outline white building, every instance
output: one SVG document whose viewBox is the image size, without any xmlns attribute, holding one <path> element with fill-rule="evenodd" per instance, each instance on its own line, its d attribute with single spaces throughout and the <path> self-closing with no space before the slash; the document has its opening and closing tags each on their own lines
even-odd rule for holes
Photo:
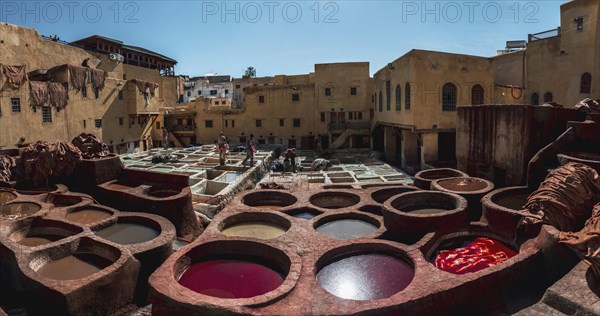
<svg viewBox="0 0 600 316">
<path fill-rule="evenodd" d="M 192 102 L 199 98 L 226 98 L 231 99 L 233 95 L 233 84 L 229 75 L 208 74 L 200 77 L 193 77 L 184 83 L 184 103 Z"/>
</svg>

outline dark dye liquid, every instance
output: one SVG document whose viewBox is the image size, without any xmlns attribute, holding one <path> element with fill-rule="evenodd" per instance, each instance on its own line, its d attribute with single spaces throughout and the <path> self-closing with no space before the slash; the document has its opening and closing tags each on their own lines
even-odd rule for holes
<svg viewBox="0 0 600 316">
<path fill-rule="evenodd" d="M 40 210 L 42 208 L 38 205 L 33 203 L 21 202 L 13 203 L 8 204 L 0 205 L 0 217 L 17 218 L 33 214 Z"/>
<path fill-rule="evenodd" d="M 479 179 L 473 178 L 456 178 L 452 179 L 444 180 L 437 182 L 440 186 L 448 190 L 454 191 L 463 192 L 479 191 L 487 188 L 487 183 Z"/>
<path fill-rule="evenodd" d="M 92 224 L 98 222 L 107 218 L 111 216 L 112 214 L 108 212 L 99 210 L 91 209 L 86 210 L 82 210 L 67 214 L 66 219 L 72 222 L 83 224 Z"/>
<path fill-rule="evenodd" d="M 372 233 L 378 229 L 378 227 L 372 224 L 362 220 L 354 219 L 342 219 L 328 222 L 316 228 L 317 232 L 335 239 L 344 240 L 359 238 L 366 236 Z"/>
<path fill-rule="evenodd" d="M 57 241 L 65 237 L 58 235 L 40 234 L 42 235 L 28 236 L 18 241 L 19 244 L 24 245 L 30 247 L 34 247 L 51 243 L 52 242 Z"/>
<path fill-rule="evenodd" d="M 444 209 L 424 208 L 426 209 L 415 209 L 410 211 L 410 214 L 421 214 L 426 215 L 433 214 L 437 214 L 449 211 Z"/>
<path fill-rule="evenodd" d="M 80 279 L 91 275 L 105 268 L 112 264 L 109 260 L 90 253 L 80 253 L 73 255 L 50 262 L 40 268 L 37 273 L 45 277 L 60 280 L 71 280 Z"/>
<path fill-rule="evenodd" d="M 264 265 L 250 261 L 221 259 L 200 262 L 193 264 L 184 271 L 178 282 L 183 286 L 198 293 L 215 297 L 232 299 L 237 298 L 248 298 L 264 294 L 273 290 L 280 286 L 284 280 L 283 275 Z"/>
<path fill-rule="evenodd" d="M 294 215 L 293 216 L 293 217 L 302 219 L 306 220 L 310 220 L 315 217 L 315 214 L 310 213 L 306 212 L 302 213 L 301 213 Z"/>
<path fill-rule="evenodd" d="M 2 191 L 0 191 L 0 205 L 7 203 L 15 199 L 16 197 L 16 195 L 10 192 Z"/>
<path fill-rule="evenodd" d="M 141 243 L 152 240 L 158 236 L 159 232 L 156 230 L 147 226 L 133 223 L 118 223 L 100 230 L 96 232 L 96 235 L 107 240 L 124 245 L 130 244 Z"/>
<path fill-rule="evenodd" d="M 325 290 L 334 295 L 345 299 L 362 300 L 370 300 L 387 298 L 405 289 L 411 282 L 414 276 L 414 270 L 406 261 L 392 256 L 380 254 L 366 254 L 348 257 L 337 261 L 330 264 L 321 269 L 317 274 L 317 281 Z"/>
</svg>

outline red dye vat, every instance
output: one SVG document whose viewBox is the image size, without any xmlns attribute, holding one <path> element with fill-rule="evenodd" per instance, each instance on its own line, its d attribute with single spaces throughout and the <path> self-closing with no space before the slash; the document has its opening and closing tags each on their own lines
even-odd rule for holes
<svg viewBox="0 0 600 316">
<path fill-rule="evenodd" d="M 253 297 L 264 294 L 273 290 L 280 286 L 283 282 L 285 278 L 281 274 L 270 268 L 264 265 L 249 261 L 235 260 L 210 260 L 193 264 L 182 274 L 178 282 L 183 286 L 198 293 L 210 296 L 229 299 Z"/>
<path fill-rule="evenodd" d="M 449 250 L 441 250 L 435 260 L 434 265 L 438 268 L 444 271 L 456 274 L 464 274 L 478 271 L 503 262 L 516 255 L 515 251 L 498 241 L 487 238 L 476 238 L 471 242 L 460 248 Z"/>
</svg>

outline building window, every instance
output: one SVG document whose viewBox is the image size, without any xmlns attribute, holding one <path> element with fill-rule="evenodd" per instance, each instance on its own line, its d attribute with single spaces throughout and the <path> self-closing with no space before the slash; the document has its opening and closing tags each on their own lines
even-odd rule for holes
<svg viewBox="0 0 600 316">
<path fill-rule="evenodd" d="M 382 92 L 379 92 L 379 112 L 382 112 L 383 108 L 383 96 Z"/>
<path fill-rule="evenodd" d="M 101 128 L 102 126 L 102 119 L 95 119 L 95 128 Z"/>
<path fill-rule="evenodd" d="M 548 92 L 544 94 L 544 103 L 552 102 L 553 100 L 553 96 L 551 92 Z"/>
<path fill-rule="evenodd" d="M 202 95 L 202 91 L 200 89 L 198 92 L 197 90 L 197 95 L 200 96 Z"/>
<path fill-rule="evenodd" d="M 234 128 L 235 126 L 235 120 L 231 120 L 231 127 Z"/>
<path fill-rule="evenodd" d="M 21 109 L 20 98 L 11 98 L 11 106 L 12 112 L 21 112 Z"/>
<path fill-rule="evenodd" d="M 120 90 L 118 96 L 119 100 L 123 100 L 124 96 L 124 94 L 123 90 Z"/>
<path fill-rule="evenodd" d="M 591 83 L 592 79 L 591 74 L 586 72 L 581 77 L 580 89 L 580 93 L 591 93 Z"/>
<path fill-rule="evenodd" d="M 225 94 L 228 94 L 229 92 L 229 90 L 227 89 L 225 89 Z"/>
<path fill-rule="evenodd" d="M 358 119 L 361 120 L 363 119 L 363 113 L 362 112 L 358 112 Z"/>
<path fill-rule="evenodd" d="M 51 107 L 44 106 L 43 108 L 42 106 L 42 122 L 45 123 L 50 123 L 52 122 L 52 118 Z"/>
<path fill-rule="evenodd" d="M 293 118 L 293 126 L 294 128 L 298 128 L 301 127 L 301 120 L 299 118 L 295 118 L 294 120 Z"/>
<path fill-rule="evenodd" d="M 256 125 L 256 127 L 262 127 L 262 120 L 258 119 L 257 119 L 255 123 Z"/>
<path fill-rule="evenodd" d="M 228 125 L 228 120 L 225 120 L 225 126 L 227 129 Z"/>
<path fill-rule="evenodd" d="M 396 87 L 396 111 L 401 111 L 401 88 L 399 84 Z"/>
<path fill-rule="evenodd" d="M 214 101 L 214 105 L 219 105 L 219 101 Z"/>
<path fill-rule="evenodd" d="M 406 83 L 405 88 L 405 108 L 406 110 L 410 110 L 411 106 L 411 88 L 409 83 Z"/>
<path fill-rule="evenodd" d="M 539 94 L 537 93 L 533 93 L 531 96 L 531 105 L 539 105 Z"/>
<path fill-rule="evenodd" d="M 321 112 L 320 115 L 320 120 L 321 122 L 325 122 L 326 118 L 325 117 L 325 112 Z"/>
<path fill-rule="evenodd" d="M 118 119 L 120 127 L 121 126 L 125 125 L 124 124 L 124 119 L 123 117 L 119 117 Z"/>
<path fill-rule="evenodd" d="M 350 95 L 357 95 L 357 87 L 351 87 L 350 90 Z"/>
<path fill-rule="evenodd" d="M 87 123 L 86 120 L 81 121 L 83 122 L 83 128 L 86 128 Z"/>
<path fill-rule="evenodd" d="M 331 96 L 331 88 L 325 88 L 325 96 Z"/>
<path fill-rule="evenodd" d="M 188 91 L 187 94 L 188 97 L 192 96 L 191 95 L 191 91 Z"/>
<path fill-rule="evenodd" d="M 580 16 L 580 17 L 575 18 L 575 20 L 577 24 L 577 31 L 583 31 L 584 19 L 584 18 Z"/>
<path fill-rule="evenodd" d="M 183 119 L 177 119 L 177 125 L 181 125 L 179 126 L 183 125 Z"/>
<path fill-rule="evenodd" d="M 455 85 L 451 83 L 447 83 L 443 86 L 442 91 L 442 110 L 445 111 L 456 111 L 457 97 L 457 89 Z"/>
<path fill-rule="evenodd" d="M 386 110 L 389 111 L 391 110 L 391 83 L 388 79 L 388 81 L 386 81 Z"/>
<path fill-rule="evenodd" d="M 213 121 L 211 120 L 205 120 L 205 128 L 212 128 L 213 126 Z"/>
<path fill-rule="evenodd" d="M 217 90 L 210 90 L 210 95 L 212 96 L 217 95 Z"/>
<path fill-rule="evenodd" d="M 484 104 L 484 89 L 481 85 L 477 84 L 472 87 L 472 91 L 471 101 L 472 105 L 479 105 Z"/>
<path fill-rule="evenodd" d="M 264 103 L 265 101 L 265 97 L 262 95 L 260 95 L 259 98 L 259 103 Z"/>
<path fill-rule="evenodd" d="M 279 126 L 282 127 L 284 126 L 285 120 L 283 119 L 279 119 Z"/>
<path fill-rule="evenodd" d="M 292 95 L 292 101 L 299 101 L 300 99 L 300 95 L 296 93 L 295 93 L 293 94 Z"/>
<path fill-rule="evenodd" d="M 238 89 L 242 86 L 240 84 L 236 84 L 236 89 Z"/>
<path fill-rule="evenodd" d="M 155 128 L 157 129 L 161 129 L 161 125 L 160 121 L 157 121 L 155 124 Z"/>
<path fill-rule="evenodd" d="M 373 105 L 375 102 L 375 94 L 373 94 L 372 97 L 372 101 L 371 101 Z"/>
</svg>

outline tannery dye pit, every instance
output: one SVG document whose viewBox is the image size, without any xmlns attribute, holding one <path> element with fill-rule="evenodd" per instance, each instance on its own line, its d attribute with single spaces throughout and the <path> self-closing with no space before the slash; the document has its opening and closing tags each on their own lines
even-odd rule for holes
<svg viewBox="0 0 600 316">
<path fill-rule="evenodd" d="M 130 223 L 116 223 L 100 230 L 95 233 L 98 236 L 107 240 L 118 243 L 123 245 L 147 242 L 157 237 L 160 232 L 155 229 L 142 224 Z"/>
<path fill-rule="evenodd" d="M 38 274 L 44 277 L 59 280 L 74 280 L 84 278 L 98 272 L 112 264 L 109 260 L 94 254 L 88 253 L 76 253 L 78 254 L 68 256 L 57 260 L 51 261 L 37 270 Z"/>
</svg>

